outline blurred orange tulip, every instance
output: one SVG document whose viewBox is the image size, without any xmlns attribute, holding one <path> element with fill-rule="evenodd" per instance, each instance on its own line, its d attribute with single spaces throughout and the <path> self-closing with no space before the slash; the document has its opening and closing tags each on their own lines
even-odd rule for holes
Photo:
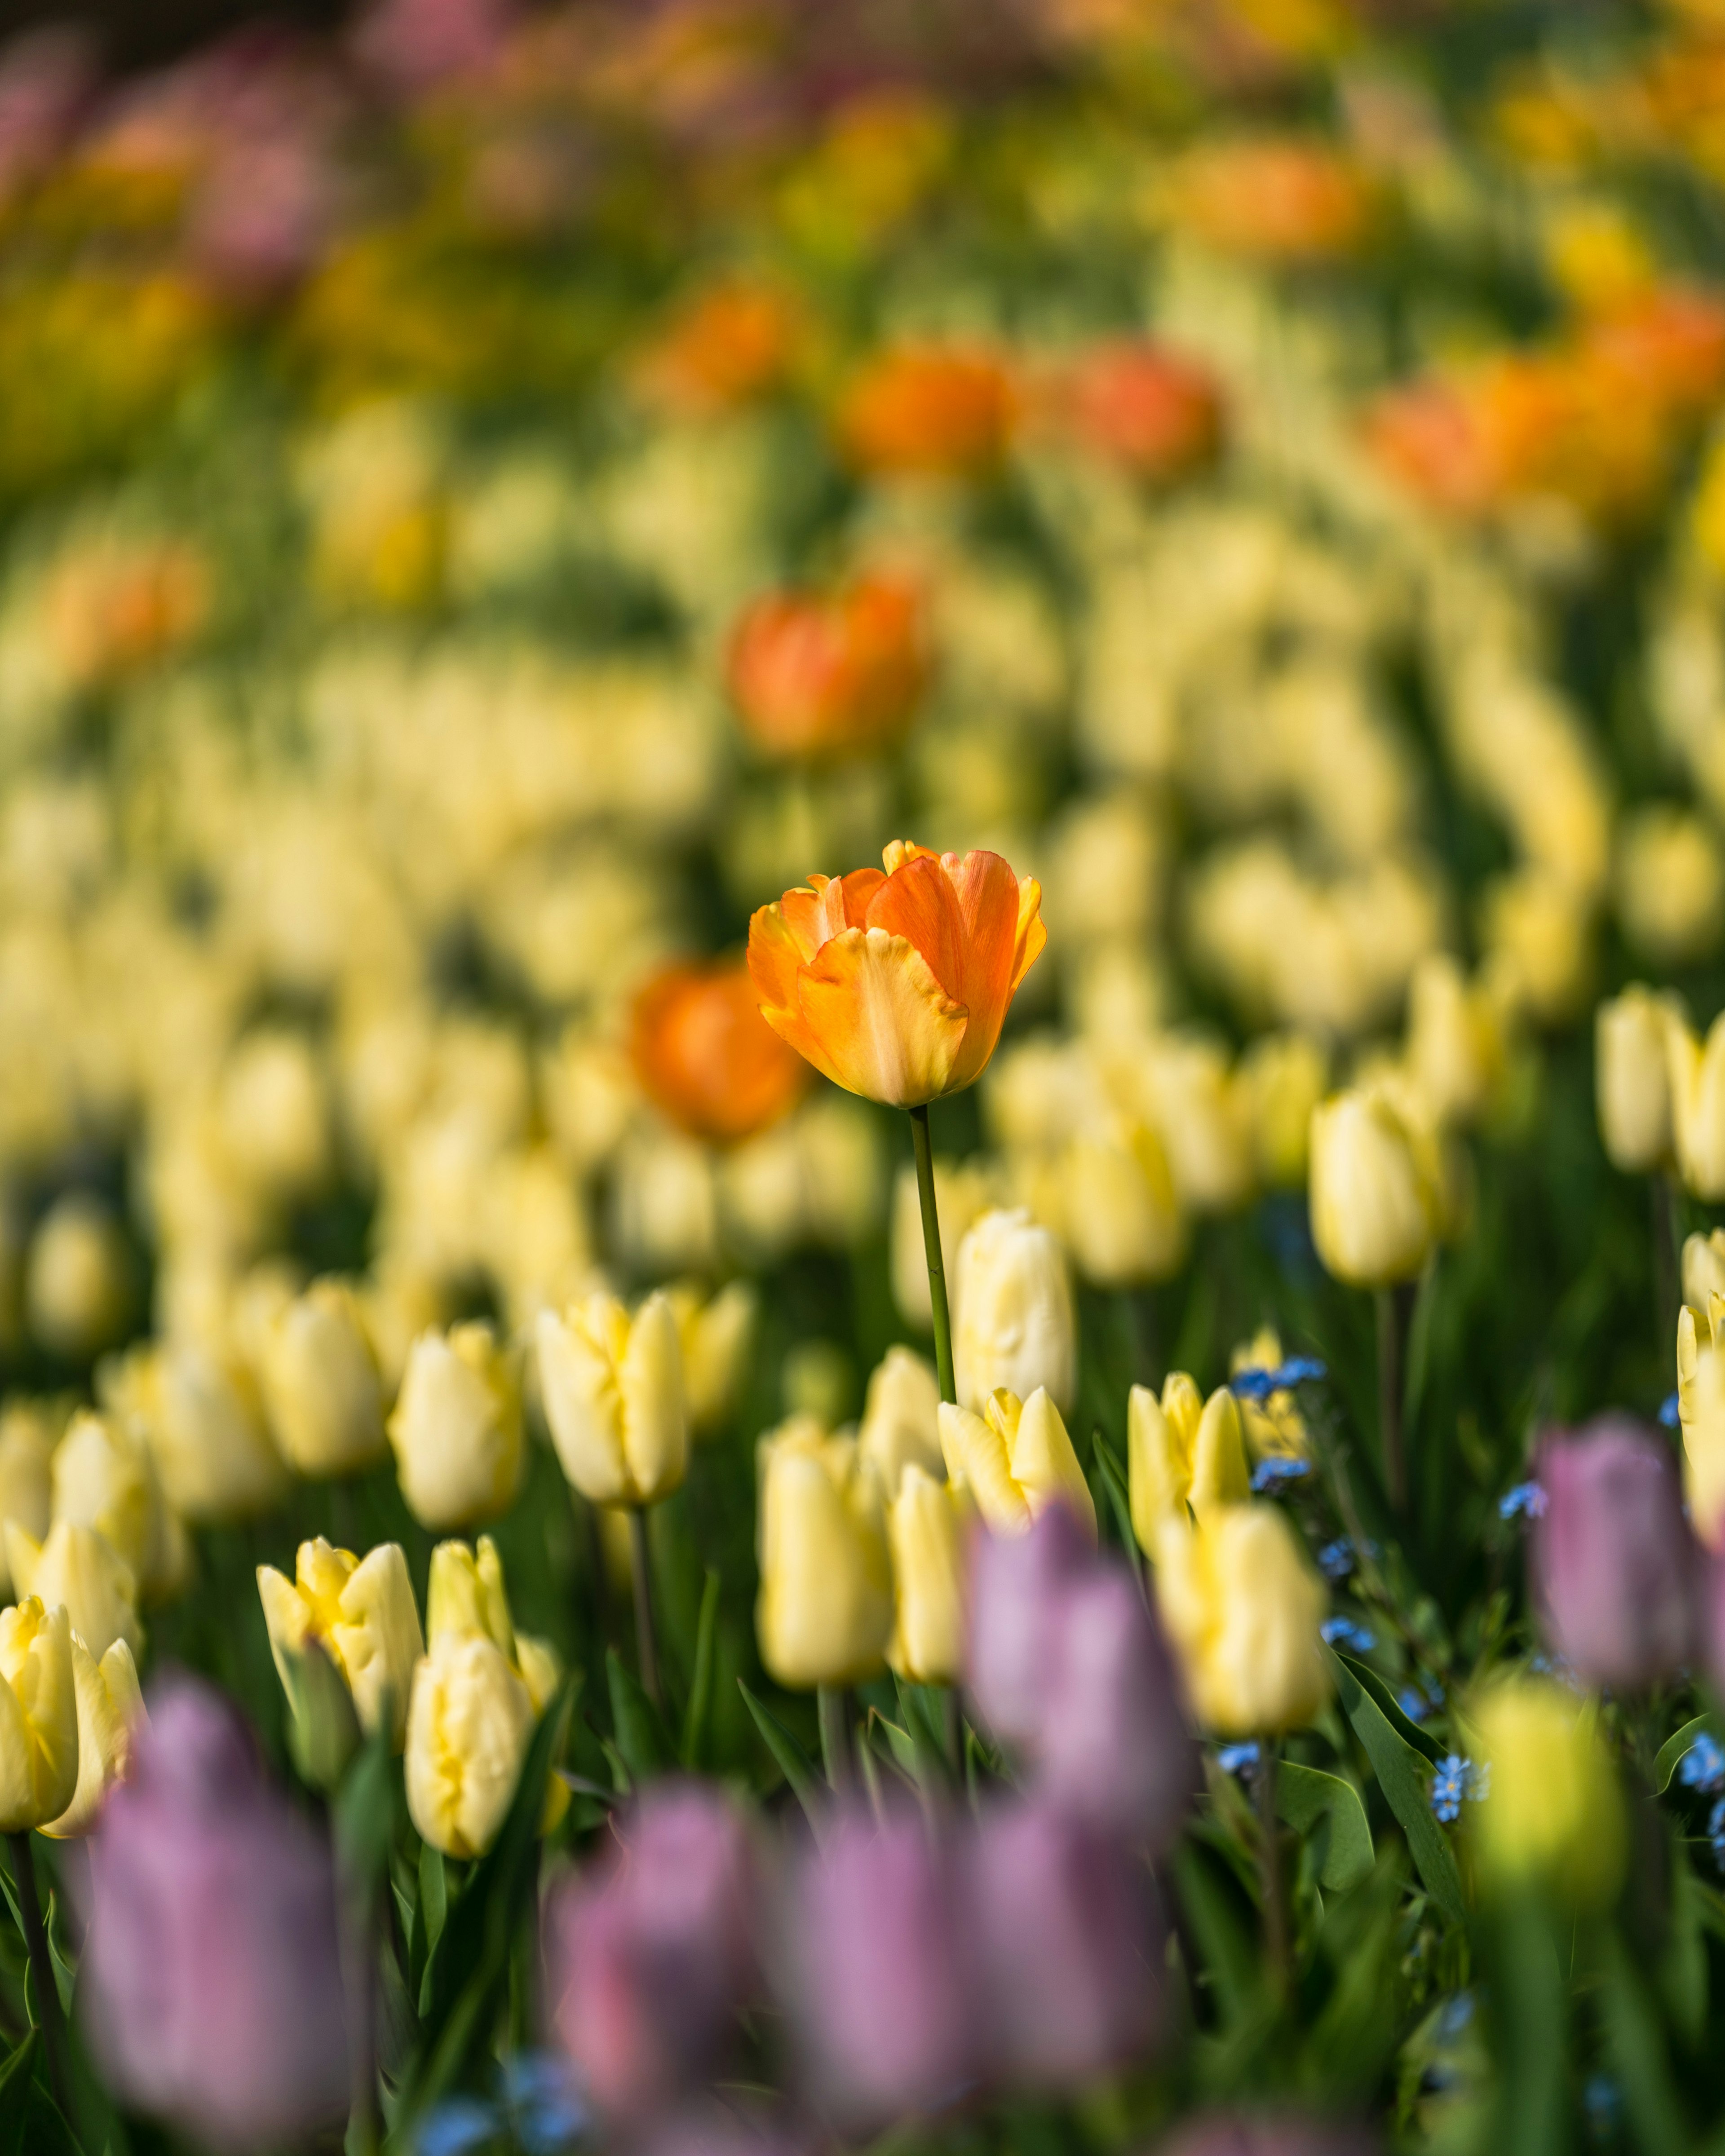
<svg viewBox="0 0 1725 2156">
<path fill-rule="evenodd" d="M 803 328 L 793 305 L 783 295 L 766 285 L 737 281 L 716 285 L 696 297 L 647 355 L 639 371 L 643 387 L 678 409 L 696 413 L 727 411 L 762 396 L 782 384 L 795 356 Z"/>
<path fill-rule="evenodd" d="M 883 354 L 854 382 L 839 416 L 839 436 L 852 462 L 865 470 L 907 475 L 978 475 L 998 466 L 1009 446 L 1017 412 L 1017 395 L 1005 367 L 993 353 L 972 348 L 906 347 Z"/>
<path fill-rule="evenodd" d="M 841 752 L 885 744 L 902 732 L 922 690 L 928 670 L 921 593 L 906 580 L 880 574 L 862 578 L 829 599 L 778 593 L 757 600 L 746 611 L 734 634 L 728 661 L 729 687 L 747 732 L 759 746 L 778 754 Z"/>
<path fill-rule="evenodd" d="M 1037 880 L 1017 876 L 1002 856 L 978 850 L 960 858 L 896 840 L 884 850 L 885 870 L 860 870 L 835 879 L 820 875 L 756 912 L 749 926 L 748 963 L 768 1024 L 822 1073 L 850 1091 L 891 1106 L 913 1107 L 971 1085 L 987 1067 L 1013 996 L 1046 941 Z"/>
<path fill-rule="evenodd" d="M 1148 343 L 1116 342 L 1102 345 L 1086 356 L 1073 370 L 1065 387 L 1065 404 L 1073 429 L 1089 446 L 1148 480 L 1170 480 L 1210 463 L 1221 444 L 1224 414 L 1220 388 L 1205 368 Z"/>
<path fill-rule="evenodd" d="M 641 1087 L 667 1116 L 691 1135 L 727 1143 L 749 1137 L 779 1118 L 797 1100 L 807 1082 L 807 1066 L 762 1023 L 749 968 L 737 960 L 673 966 L 653 978 L 635 998 L 630 1050 Z"/>
<path fill-rule="evenodd" d="M 1170 206 L 1175 220 L 1216 247 L 1250 259 L 1288 263 L 1343 259 L 1359 252 L 1371 236 L 1377 209 L 1369 184 L 1356 166 L 1323 144 L 1292 136 L 1217 141 L 1200 148 L 1184 162 L 1175 179 Z"/>
</svg>

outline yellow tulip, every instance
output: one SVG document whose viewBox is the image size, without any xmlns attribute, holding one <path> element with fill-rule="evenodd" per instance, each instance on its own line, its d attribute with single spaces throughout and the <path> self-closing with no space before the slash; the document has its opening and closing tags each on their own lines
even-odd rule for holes
<svg viewBox="0 0 1725 2156">
<path fill-rule="evenodd" d="M 1159 1609 L 1185 1673 L 1189 1696 L 1199 1719 L 1216 1733 L 1241 1737 L 1278 1732 L 1310 1723 L 1329 1697 L 1330 1680 L 1319 1630 L 1327 1603 L 1323 1585 L 1311 1571 L 1285 1516 L 1271 1504 L 1250 1502 L 1219 1509 L 1194 1527 L 1166 1517 L 1157 1534 L 1155 1579 Z"/>
<path fill-rule="evenodd" d="M 1061 1416 L 1045 1389 L 1040 1388 L 1024 1403 L 1003 1388 L 989 1397 L 983 1415 L 942 1402 L 938 1413 L 942 1446 L 950 1478 L 965 1486 L 987 1526 L 994 1533 L 1023 1533 L 1052 1502 L 1065 1502 L 1096 1540 L 1097 1531 L 1094 1502 Z"/>
<path fill-rule="evenodd" d="M 690 1440 L 677 1323 L 669 1298 L 661 1291 L 648 1296 L 633 1319 L 618 1298 L 598 1293 L 560 1317 L 549 1311 L 539 1313 L 536 1332 L 542 1400 L 558 1457 L 569 1481 L 591 1503 L 639 1506 L 656 1502 L 679 1487 L 686 1474 Z"/>
<path fill-rule="evenodd" d="M 1534 1885 L 1553 1890 L 1566 1902 L 1596 1907 L 1611 1901 L 1622 1878 L 1627 1842 L 1625 1809 L 1615 1769 L 1598 1736 L 1596 1709 L 1549 1681 L 1511 1679 L 1489 1691 L 1474 1714 L 1478 1758 L 1491 1779 L 1471 1823 L 1481 1881 L 1488 1889 L 1504 1890 Z"/>
<path fill-rule="evenodd" d="M 1413 1278 L 1420 1270 L 1435 1239 L 1440 1202 L 1435 1169 L 1416 1132 L 1379 1090 L 1353 1089 L 1334 1095 L 1313 1111 L 1311 1132 L 1310 1207 L 1312 1235 L 1321 1259 L 1332 1276 L 1351 1285 L 1373 1288 Z"/>
<path fill-rule="evenodd" d="M 131 1568 L 144 1595 L 159 1597 L 182 1584 L 190 1560 L 183 1531 L 165 1502 L 151 1455 L 141 1439 L 127 1432 L 112 1418 L 85 1410 L 74 1414 L 54 1455 L 52 1475 L 52 1517 L 98 1529 Z"/>
<path fill-rule="evenodd" d="M 471 1322 L 422 1334 L 411 1350 L 399 1396 L 388 1427 L 403 1495 L 416 1519 L 433 1531 L 464 1526 L 498 1516 L 514 1501 L 524 1469 L 520 1399 L 509 1361 L 488 1324 Z"/>
<path fill-rule="evenodd" d="M 1307 1443 L 1307 1432 L 1293 1392 L 1283 1390 L 1271 1393 L 1261 1401 L 1237 1396 L 1247 1447 L 1254 1458 L 1304 1458 Z M 1230 1377 L 1247 1369 L 1276 1371 L 1285 1361 L 1280 1337 L 1274 1328 L 1266 1327 L 1230 1355 Z"/>
<path fill-rule="evenodd" d="M 990 1211 L 977 1221 L 959 1244 L 953 1269 L 952 1329 L 955 1378 L 960 1404 L 979 1413 L 995 1390 L 1004 1388 L 1024 1398 L 1044 1388 L 1064 1413 L 1076 1398 L 1077 1347 L 1076 1315 L 1065 1256 L 1054 1235 L 1021 1209 Z"/>
<path fill-rule="evenodd" d="M 1160 1401 L 1147 1386 L 1132 1386 L 1128 1402 L 1128 1477 L 1133 1533 L 1146 1553 L 1154 1555 L 1162 1524 L 1171 1517 L 1183 1525 L 1189 1507 L 1202 1521 L 1222 1506 L 1245 1503 L 1250 1492 L 1239 1406 L 1230 1389 L 1219 1388 L 1204 1403 L 1192 1378 L 1176 1371 L 1167 1378 Z"/>
<path fill-rule="evenodd" d="M 669 1291 L 680 1337 L 685 1397 L 691 1435 L 704 1438 L 723 1426 L 733 1410 L 747 1372 L 754 1342 L 758 1312 L 758 1296 L 752 1282 L 736 1279 L 708 1299 L 686 1285 Z"/>
<path fill-rule="evenodd" d="M 1697 1533 L 1704 1543 L 1716 1548 L 1725 1543 L 1725 1295 L 1712 1291 L 1706 1311 L 1699 1317 L 1687 1301 L 1680 1307 L 1677 1328 L 1676 1369 L 1679 1418 L 1683 1449 L 1685 1492 Z"/>
<path fill-rule="evenodd" d="M 101 1372 L 103 1401 L 121 1420 L 141 1431 L 151 1451 L 167 1501 L 176 1513 L 190 1521 L 227 1522 L 249 1517 L 274 1507 L 288 1487 L 288 1471 L 269 1434 L 251 1376 L 235 1358 L 198 1342 L 177 1340 L 152 1343 L 131 1350 Z"/>
<path fill-rule="evenodd" d="M 135 1655 L 141 1649 L 143 1634 L 136 1615 L 136 1584 L 131 1569 L 97 1529 L 63 1520 L 54 1526 L 44 1543 L 39 1543 L 8 1521 L 3 1529 L 8 1567 L 16 1594 L 38 1598 L 46 1607 L 64 1604 L 74 1629 L 98 1660 L 116 1640 L 123 1640 Z"/>
<path fill-rule="evenodd" d="M 75 1632 L 70 1640 L 78 1731 L 78 1769 L 74 1792 L 65 1810 L 39 1830 L 54 1839 L 84 1836 L 95 1826 L 109 1790 L 129 1774 L 135 1732 L 146 1717 L 135 1661 L 125 1641 L 117 1640 L 97 1661 Z"/>
<path fill-rule="evenodd" d="M 288 1686 L 284 1655 L 303 1652 L 312 1641 L 325 1650 L 347 1684 L 360 1726 L 369 1734 L 387 1722 L 392 1748 L 398 1753 L 404 1743 L 408 1699 L 413 1667 L 424 1650 L 424 1640 L 404 1553 L 398 1543 L 380 1544 L 362 1560 L 319 1537 L 300 1544 L 293 1582 L 270 1566 L 257 1568 L 258 1587 L 278 1671 Z"/>
<path fill-rule="evenodd" d="M 1168 1278 L 1185 1260 L 1189 1230 L 1162 1140 L 1147 1122 L 1121 1121 L 1114 1127 L 1081 1132 L 1047 1161 L 1032 1188 L 1038 1213 L 1056 1220 L 1081 1274 L 1096 1285 L 1115 1287 Z"/>
<path fill-rule="evenodd" d="M 1725 1198 L 1725 1013 L 1709 1029 L 1704 1045 L 1685 1024 L 1674 1019 L 1666 1029 L 1675 1152 L 1684 1183 L 1695 1195 L 1712 1203 Z"/>
<path fill-rule="evenodd" d="M 413 1671 L 403 1769 L 409 1814 L 423 1840 L 448 1856 L 467 1861 L 483 1854 L 495 1840 L 511 1803 L 536 1719 L 528 1687 L 494 1641 L 480 1633 L 449 1632 L 435 1639 Z"/>
<path fill-rule="evenodd" d="M 1440 1124 L 1470 1122 L 1486 1107 L 1503 1072 L 1506 1049 L 1500 1015 L 1491 995 L 1478 983 L 1470 983 L 1455 958 L 1446 952 L 1430 952 L 1414 969 L 1409 991 L 1408 1060 L 1419 1089 Z"/>
<path fill-rule="evenodd" d="M 854 1683 L 878 1673 L 883 1665 L 894 1619 L 892 1577 L 880 1478 L 853 1440 L 826 1437 L 810 1418 L 799 1418 L 759 1441 L 759 1571 L 757 1630 L 763 1662 L 776 1681 L 793 1689 Z"/>
<path fill-rule="evenodd" d="M 899 1488 L 888 1509 L 888 1528 L 895 1584 L 895 1623 L 887 1650 L 888 1665 L 901 1676 L 913 1682 L 951 1684 L 957 1681 L 963 1666 L 965 1561 L 968 1532 L 974 1514 L 963 1486 L 937 1480 L 915 1462 L 906 1465 Z"/>
<path fill-rule="evenodd" d="M 33 1402 L 15 1401 L 0 1411 L 0 1527 L 10 1520 L 38 1540 L 47 1534 L 51 1519 L 51 1466 L 54 1443 L 54 1424 L 45 1408 Z M 11 1592 L 9 1573 L 0 1540 L 0 1596 Z"/>
<path fill-rule="evenodd" d="M 264 1333 L 260 1371 L 265 1404 L 280 1452 L 296 1472 L 310 1477 L 342 1476 L 359 1471 L 382 1458 L 386 1449 L 381 1378 L 353 1290 L 342 1280 L 317 1279 L 275 1316 Z"/>
<path fill-rule="evenodd" d="M 1669 1033 L 1683 1021 L 1679 1000 L 1636 984 L 1599 1004 L 1595 1014 L 1595 1088 L 1599 1126 L 1607 1154 L 1615 1167 L 1628 1173 L 1653 1173 L 1671 1163 L 1674 1144 Z"/>
<path fill-rule="evenodd" d="M 896 1496 L 906 1469 L 913 1465 L 938 1480 L 945 1478 L 938 1421 L 940 1399 L 936 1372 L 926 1359 L 904 1346 L 891 1347 L 870 1378 L 858 1440 L 864 1457 L 873 1466 L 889 1502 Z"/>
<path fill-rule="evenodd" d="M 452 1639 L 484 1638 L 495 1646 L 526 1687 L 535 1719 L 546 1709 L 563 1677 L 562 1660 L 550 1642 L 518 1630 L 513 1623 L 500 1554 L 491 1537 L 480 1535 L 474 1548 L 458 1540 L 442 1543 L 433 1551 L 428 1592 L 427 1636 L 433 1650 Z M 566 1784 L 554 1776 L 548 1785 L 540 1832 L 549 1832 L 566 1811 L 570 1796 Z"/>
<path fill-rule="evenodd" d="M 1685 1239 L 1681 1254 L 1682 1301 L 1703 1315 L 1707 1311 L 1712 1294 L 1725 1295 L 1725 1229 L 1715 1229 L 1707 1236 L 1694 1233 Z"/>
<path fill-rule="evenodd" d="M 1312 1036 L 1298 1031 L 1259 1036 L 1242 1057 L 1238 1079 L 1246 1101 L 1256 1175 L 1271 1189 L 1297 1189 L 1307 1181 L 1311 1117 L 1328 1086 L 1328 1059 L 1323 1046 Z"/>
<path fill-rule="evenodd" d="M 31 1596 L 0 1613 L 0 1832 L 18 1834 L 59 1819 L 72 1804 L 79 1780 L 79 1724 L 70 1622 L 64 1605 L 45 1609 L 40 1599 Z"/>
</svg>

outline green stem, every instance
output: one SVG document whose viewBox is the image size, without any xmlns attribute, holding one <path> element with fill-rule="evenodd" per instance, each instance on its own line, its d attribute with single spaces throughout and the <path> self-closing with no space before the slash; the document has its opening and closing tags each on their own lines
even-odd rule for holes
<svg viewBox="0 0 1725 2156">
<path fill-rule="evenodd" d="M 1287 1912 L 1284 1892 L 1276 1799 L 1277 1756 L 1276 1740 L 1266 1735 L 1260 1738 L 1258 1764 L 1253 1779 L 1258 1822 L 1258 1853 L 1266 1953 L 1272 1980 L 1279 1993 L 1286 1990 L 1289 1965 Z"/>
<path fill-rule="evenodd" d="M 1402 1423 L 1402 1321 L 1399 1299 L 1395 1288 L 1386 1286 L 1375 1291 L 1379 1417 L 1382 1458 L 1386 1491 L 1392 1510 L 1399 1517 L 1405 1514 L 1408 1499 L 1408 1474 Z"/>
<path fill-rule="evenodd" d="M 661 1704 L 656 1644 L 652 1609 L 649 1545 L 645 1511 L 639 1507 L 629 1507 L 627 1513 L 629 1527 L 632 1578 L 639 1671 L 643 1689 L 655 1708 Z"/>
<path fill-rule="evenodd" d="M 852 1781 L 852 1762 L 850 1746 L 846 1694 L 843 1686 L 821 1685 L 817 1691 L 818 1713 L 823 1759 L 828 1781 L 834 1795 L 842 1799 L 849 1794 Z"/>
<path fill-rule="evenodd" d="M 28 1831 L 11 1834 L 7 1838 L 30 1966 L 35 1979 L 36 2004 L 40 2020 L 52 2094 L 64 2119 L 72 2120 L 66 2053 L 66 2035 L 59 1996 L 38 1893 L 30 1835 Z"/>
<path fill-rule="evenodd" d="M 928 1106 L 923 1103 L 909 1110 L 912 1129 L 939 1384 L 942 1401 L 957 1404 L 948 1302 L 937 1205 Z"/>
</svg>

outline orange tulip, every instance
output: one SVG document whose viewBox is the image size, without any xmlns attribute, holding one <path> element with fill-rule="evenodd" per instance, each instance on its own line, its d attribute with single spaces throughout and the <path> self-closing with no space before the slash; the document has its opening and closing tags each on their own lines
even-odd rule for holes
<svg viewBox="0 0 1725 2156">
<path fill-rule="evenodd" d="M 781 386 L 791 368 L 803 327 L 788 300 L 767 285 L 734 281 L 716 285 L 696 298 L 645 357 L 641 370 L 642 386 L 678 409 L 696 413 L 725 411 L 750 403 Z"/>
<path fill-rule="evenodd" d="M 1212 142 L 1193 154 L 1177 175 L 1170 203 L 1175 219 L 1221 249 L 1258 260 L 1290 264 L 1335 259 L 1358 254 L 1372 234 L 1376 208 L 1369 186 L 1356 166 L 1322 143 L 1291 137 L 1268 136 Z"/>
<path fill-rule="evenodd" d="M 839 431 L 850 461 L 865 470 L 911 475 L 973 475 L 990 470 L 1000 462 L 1009 444 L 1016 414 L 1017 398 L 1005 367 L 988 352 L 949 348 L 903 348 L 879 357 L 854 383 L 840 416 Z"/>
<path fill-rule="evenodd" d="M 796 1101 L 807 1080 L 806 1067 L 762 1022 L 748 968 L 734 959 L 673 966 L 651 979 L 635 998 L 630 1044 L 634 1065 L 643 1090 L 670 1119 L 694 1136 L 721 1143 L 742 1140 L 776 1121 Z"/>
<path fill-rule="evenodd" d="M 842 752 L 886 743 L 903 730 L 921 694 L 928 670 L 921 596 L 915 586 L 900 578 L 878 575 L 862 578 L 829 600 L 780 593 L 757 600 L 744 613 L 732 643 L 728 673 L 732 694 L 747 733 L 762 747 L 777 753 Z"/>
<path fill-rule="evenodd" d="M 977 850 L 960 858 L 896 840 L 885 849 L 886 873 L 865 868 L 835 879 L 820 875 L 756 912 L 749 926 L 748 962 L 767 1023 L 815 1067 L 846 1090 L 889 1105 L 911 1108 L 973 1084 L 988 1063 L 1013 996 L 1046 941 L 1036 880 L 1018 877 L 1001 855 Z"/>
<path fill-rule="evenodd" d="M 1076 367 L 1067 386 L 1066 405 L 1074 429 L 1088 445 L 1149 480 L 1171 479 L 1209 463 L 1220 444 L 1224 413 L 1218 383 L 1206 369 L 1147 343 L 1112 342 L 1092 350 Z"/>
</svg>

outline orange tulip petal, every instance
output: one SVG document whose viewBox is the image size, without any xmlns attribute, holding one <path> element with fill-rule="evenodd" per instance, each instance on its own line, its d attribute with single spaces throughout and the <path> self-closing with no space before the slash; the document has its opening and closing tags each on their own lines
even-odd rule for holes
<svg viewBox="0 0 1725 2156">
<path fill-rule="evenodd" d="M 1014 993 L 1048 941 L 1045 927 L 1040 916 L 1040 886 L 1036 878 L 1026 877 L 1019 880 L 1017 938 L 1012 988 Z"/>
<path fill-rule="evenodd" d="M 991 1057 L 1019 978 L 1021 894 L 1019 880 L 1002 855 L 978 850 L 959 858 L 948 855 L 944 865 L 964 927 L 964 970 L 959 989 L 971 1013 L 971 1023 L 954 1081 L 955 1087 L 974 1081 Z"/>
<path fill-rule="evenodd" d="M 820 892 L 829 880 L 824 877 L 811 878 L 812 888 L 799 888 L 786 891 L 772 911 L 781 914 L 787 929 L 795 942 L 800 963 L 813 957 L 824 937 L 820 916 Z"/>
<path fill-rule="evenodd" d="M 809 1034 L 822 1051 L 819 1066 L 848 1091 L 892 1106 L 911 1106 L 930 1101 L 947 1091 L 966 1035 L 968 1013 L 942 990 L 920 952 L 906 938 L 870 927 L 848 930 L 826 944 L 799 977 L 798 995 Z"/>
<path fill-rule="evenodd" d="M 919 950 L 941 987 L 957 1000 L 970 1003 L 964 992 L 966 973 L 966 937 L 954 890 L 941 862 L 931 854 L 918 854 L 905 860 L 874 893 L 868 907 L 867 925 L 904 938 Z"/>
</svg>

